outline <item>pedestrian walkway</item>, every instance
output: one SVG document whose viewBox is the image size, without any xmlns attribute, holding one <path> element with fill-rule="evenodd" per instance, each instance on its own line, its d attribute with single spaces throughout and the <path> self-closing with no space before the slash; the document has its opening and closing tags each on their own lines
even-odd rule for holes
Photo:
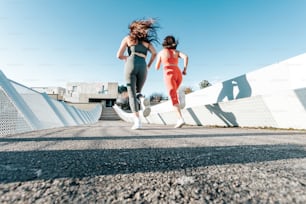
<svg viewBox="0 0 306 204">
<path fill-rule="evenodd" d="M 142 203 L 146 201 L 150 203 L 160 202 L 165 203 L 177 202 L 190 203 L 218 203 L 222 201 L 228 203 L 271 203 L 275 202 L 286 203 L 306 203 L 306 131 L 263 129 L 223 128 L 196 126 L 185 126 L 180 129 L 175 129 L 171 126 L 150 124 L 145 124 L 142 130 L 130 130 L 131 124 L 118 120 L 102 120 L 95 124 L 49 129 L 2 137 L 0 139 L 0 203 L 64 203 Z"/>
</svg>

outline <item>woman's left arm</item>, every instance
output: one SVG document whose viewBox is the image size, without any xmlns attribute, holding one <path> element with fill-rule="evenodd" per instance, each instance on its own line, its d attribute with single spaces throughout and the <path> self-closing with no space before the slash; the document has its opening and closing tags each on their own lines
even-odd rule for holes
<svg viewBox="0 0 306 204">
<path fill-rule="evenodd" d="M 182 71 L 183 75 L 186 75 L 187 74 L 187 70 L 188 62 L 189 58 L 188 57 L 185 53 L 179 52 L 179 57 L 183 59 L 184 61 L 184 70 Z"/>
</svg>

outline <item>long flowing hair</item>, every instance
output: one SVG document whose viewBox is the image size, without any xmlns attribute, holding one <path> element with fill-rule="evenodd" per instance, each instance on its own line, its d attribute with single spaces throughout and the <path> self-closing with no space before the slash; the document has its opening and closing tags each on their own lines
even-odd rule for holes
<svg viewBox="0 0 306 204">
<path fill-rule="evenodd" d="M 129 28 L 130 32 L 129 35 L 131 39 L 131 40 L 136 41 L 138 40 L 148 42 L 150 43 L 153 42 L 159 43 L 157 32 L 157 30 L 159 27 L 155 19 L 149 18 L 151 19 L 135 20 L 129 24 Z"/>
</svg>

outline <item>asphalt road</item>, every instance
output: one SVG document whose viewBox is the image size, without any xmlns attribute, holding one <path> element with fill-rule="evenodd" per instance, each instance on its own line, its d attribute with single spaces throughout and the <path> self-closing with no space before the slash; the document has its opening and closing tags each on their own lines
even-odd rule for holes
<svg viewBox="0 0 306 204">
<path fill-rule="evenodd" d="M 95 124 L 73 127 L 58 128 L 0 137 L 0 203 L 306 203 L 306 131 L 259 129 L 233 128 L 219 128 L 191 126 L 185 126 L 180 129 L 175 129 L 171 126 L 145 124 L 143 130 L 130 130 L 131 124 L 120 121 L 101 121 Z"/>
</svg>

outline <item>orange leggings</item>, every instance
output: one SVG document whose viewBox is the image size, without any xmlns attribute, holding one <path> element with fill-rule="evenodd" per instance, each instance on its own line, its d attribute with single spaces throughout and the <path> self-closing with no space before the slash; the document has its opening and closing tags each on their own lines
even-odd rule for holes
<svg viewBox="0 0 306 204">
<path fill-rule="evenodd" d="M 165 67 L 164 68 L 164 79 L 167 90 L 172 102 L 172 106 L 173 105 L 179 104 L 177 91 L 182 81 L 182 74 L 180 70 L 177 66 L 167 66 Z"/>
</svg>

